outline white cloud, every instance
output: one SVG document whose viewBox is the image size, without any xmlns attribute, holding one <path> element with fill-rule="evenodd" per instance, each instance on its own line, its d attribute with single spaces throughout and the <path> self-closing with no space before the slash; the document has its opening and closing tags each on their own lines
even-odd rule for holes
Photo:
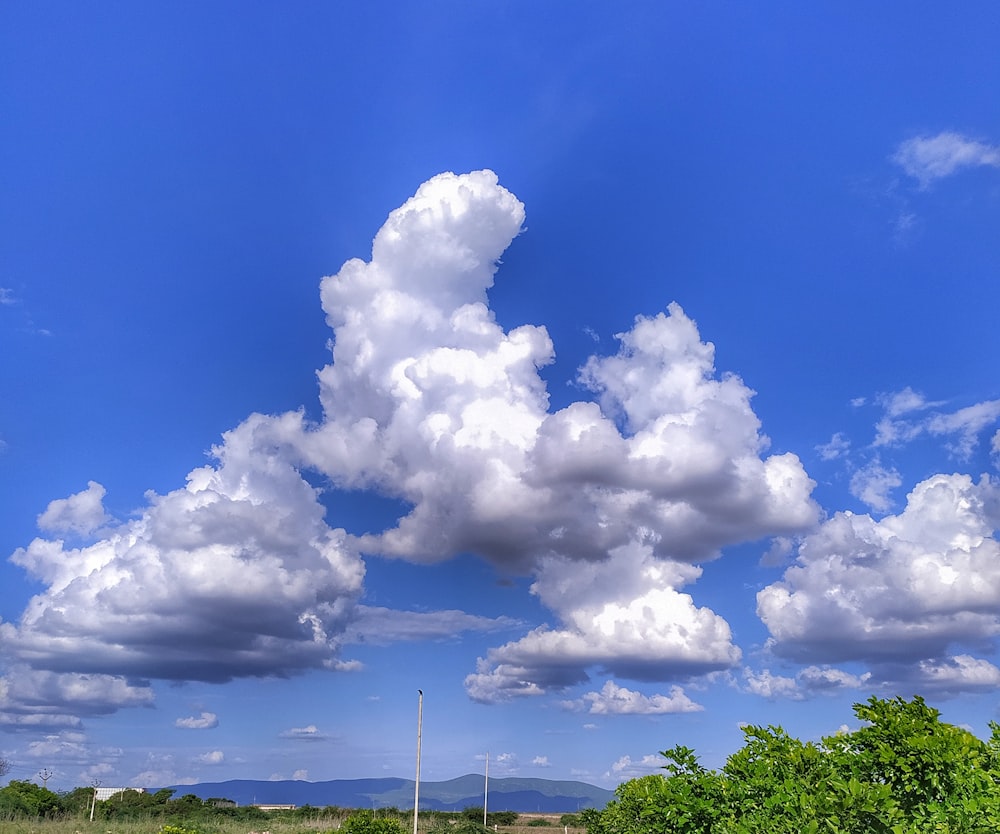
<svg viewBox="0 0 1000 834">
<path fill-rule="evenodd" d="M 922 188 L 927 188 L 933 181 L 950 175 L 964 168 L 985 166 L 1000 168 L 1000 147 L 971 139 L 954 132 L 943 132 L 933 136 L 920 136 L 905 141 L 897 148 L 892 160 L 902 167 L 906 174 L 918 180 Z"/>
<path fill-rule="evenodd" d="M 5 306 L 15 304 L 17 300 L 12 289 L 0 287 L 0 305 Z"/>
<path fill-rule="evenodd" d="M 980 402 L 953 412 L 936 412 L 916 418 L 910 415 L 906 420 L 899 417 L 942 406 L 943 402 L 928 402 L 919 394 L 908 388 L 895 394 L 882 395 L 879 399 L 886 411 L 877 424 L 874 446 L 901 446 L 926 433 L 934 436 L 955 437 L 946 447 L 959 460 L 968 460 L 978 443 L 980 434 L 1000 419 L 1000 400 L 989 400 Z"/>
<path fill-rule="evenodd" d="M 570 709 L 587 711 L 592 714 L 648 715 L 702 711 L 703 707 L 690 699 L 679 686 L 671 687 L 669 695 L 655 694 L 650 696 L 619 686 L 609 679 L 600 692 L 591 692 L 584 694 L 579 700 L 563 702 L 564 706 Z"/>
<path fill-rule="evenodd" d="M 773 674 L 770 670 L 765 669 L 758 673 L 746 667 L 744 671 L 745 686 L 747 691 L 753 694 L 770 699 L 782 697 L 796 699 L 801 699 L 803 696 L 795 679 L 790 677 Z"/>
<path fill-rule="evenodd" d="M 491 650 L 478 662 L 476 673 L 466 677 L 466 688 L 473 700 L 491 702 L 532 695 L 586 681 L 591 666 L 622 677 L 654 681 L 683 679 L 735 665 L 742 653 L 733 643 L 728 623 L 712 611 L 694 606 L 691 596 L 675 589 L 699 577 L 701 568 L 654 558 L 649 547 L 637 545 L 619 548 L 604 562 L 576 562 L 563 558 L 544 560 L 532 589 L 542 602 L 559 614 L 566 626 L 559 629 L 538 627 L 519 640 Z"/>
<path fill-rule="evenodd" d="M 289 739 L 305 741 L 325 741 L 329 739 L 328 735 L 320 731 L 316 725 L 310 725 L 300 728 L 292 728 L 281 733 L 280 737 Z"/>
<path fill-rule="evenodd" d="M 54 671 L 184 680 L 224 681 L 237 676 L 280 674 L 323 665 L 338 651 L 340 635 L 360 590 L 364 569 L 358 555 L 346 544 L 344 532 L 327 528 L 316 492 L 268 442 L 297 416 L 267 418 L 256 415 L 225 436 L 223 445 L 213 450 L 219 464 L 191 471 L 187 486 L 163 496 L 149 494 L 150 506 L 136 519 L 110 529 L 103 540 L 73 549 L 61 541 L 37 539 L 10 559 L 48 586 L 33 598 L 17 625 L 0 623 L 0 635 L 7 651 L 37 667 Z"/>
<path fill-rule="evenodd" d="M 80 726 L 80 717 L 107 714 L 123 707 L 152 706 L 154 693 L 148 685 L 130 683 L 123 677 L 97 674 L 75 673 L 59 674 L 44 670 L 35 670 L 23 664 L 13 664 L 0 679 L 0 728 L 13 729 L 57 730 Z"/>
<path fill-rule="evenodd" d="M 304 781 L 308 781 L 308 770 L 304 769 L 298 769 L 293 772 L 292 777 L 293 780 Z"/>
<path fill-rule="evenodd" d="M 819 445 L 815 447 L 819 453 L 822 460 L 833 460 L 842 457 L 849 451 L 851 444 L 849 439 L 844 436 L 842 432 L 838 432 L 833 435 L 828 443 Z"/>
<path fill-rule="evenodd" d="M 87 489 L 64 499 L 57 499 L 50 502 L 46 510 L 38 518 L 37 522 L 40 529 L 49 532 L 60 532 L 87 535 L 109 521 L 109 517 L 105 512 L 102 502 L 105 494 L 104 486 L 90 480 Z"/>
<path fill-rule="evenodd" d="M 978 403 L 949 414 L 936 414 L 927 421 L 927 431 L 933 435 L 957 435 L 956 440 L 949 446 L 949 450 L 960 460 L 968 460 L 977 445 L 979 435 L 988 427 L 1000 420 L 1000 400 L 992 400 Z"/>
<path fill-rule="evenodd" d="M 199 717 L 194 716 L 176 719 L 175 726 L 179 728 L 190 729 L 209 729 L 217 727 L 219 723 L 216 714 L 209 712 L 202 712 Z"/>
<path fill-rule="evenodd" d="M 224 763 L 225 759 L 223 751 L 216 750 L 207 752 L 196 757 L 195 761 L 200 764 L 205 765 L 218 765 Z"/>
<path fill-rule="evenodd" d="M 547 756 L 537 756 L 532 759 L 532 765 L 538 767 L 542 767 L 546 768 L 551 766 L 549 760 Z"/>
<path fill-rule="evenodd" d="M 467 686 L 480 701 L 540 692 L 588 679 L 590 669 L 642 680 L 682 679 L 734 665 L 740 658 L 726 621 L 676 588 L 698 577 L 698 570 L 677 563 L 712 559 L 728 544 L 802 532 L 818 520 L 811 482 L 795 454 L 767 454 L 768 441 L 750 404 L 753 393 L 738 376 L 716 371 L 713 344 L 702 341 L 697 326 L 677 304 L 618 335 L 618 353 L 589 358 L 578 378 L 588 398 L 552 413 L 540 369 L 554 358 L 546 328 L 527 324 L 507 331 L 497 323 L 486 298 L 500 257 L 524 224 L 524 206 L 488 171 L 434 177 L 390 217 L 374 238 L 370 262 L 354 259 L 320 283 L 321 303 L 332 331 L 332 362 L 318 373 L 322 420 L 311 424 L 302 411 L 273 416 L 251 415 L 212 449 L 213 463 L 190 472 L 186 487 L 156 495 L 127 522 L 108 526 L 97 541 L 77 547 L 39 537 L 12 558 L 46 586 L 31 602 L 17 625 L 0 623 L 0 636 L 10 656 L 51 671 L 176 680 L 224 681 L 235 677 L 289 674 L 312 668 L 351 670 L 360 664 L 339 657 L 349 634 L 374 633 L 369 610 L 358 606 L 364 572 L 361 552 L 428 563 L 475 552 L 508 571 L 532 573 L 536 595 L 560 620 L 486 653 Z M 339 488 L 373 490 L 410 508 L 392 527 L 355 539 L 325 523 L 339 512 L 334 491 L 321 503 L 303 470 Z M 52 504 L 39 520 L 45 529 L 89 530 L 98 522 L 102 486 Z M 449 623 L 481 631 L 492 623 L 454 611 L 385 615 L 381 638 L 402 636 L 388 627 L 407 621 L 433 637 Z M 634 566 L 646 578 L 639 585 L 623 574 Z M 576 574 L 600 581 L 588 589 Z"/>
<path fill-rule="evenodd" d="M 877 457 L 864 467 L 856 471 L 852 476 L 849 487 L 851 494 L 865 503 L 873 510 L 883 513 L 888 511 L 892 505 L 890 493 L 902 484 L 902 479 L 898 471 L 893 468 L 885 468 Z"/>
<path fill-rule="evenodd" d="M 635 761 L 628 755 L 623 755 L 611 765 L 610 769 L 604 774 L 603 779 L 615 778 L 620 782 L 660 770 L 663 766 L 663 758 L 657 755 L 648 754 L 642 757 L 639 761 Z"/>
<path fill-rule="evenodd" d="M 772 634 L 771 649 L 781 655 L 809 662 L 869 661 L 879 679 L 899 678 L 899 672 L 891 673 L 886 663 L 913 669 L 918 663 L 948 664 L 949 649 L 954 645 L 983 643 L 1000 633 L 1000 545 L 993 534 L 1000 521 L 1000 487 L 985 475 L 977 484 L 967 475 L 936 475 L 918 484 L 908 496 L 904 511 L 876 522 L 870 516 L 839 512 L 801 542 L 796 563 L 786 571 L 782 580 L 758 592 L 758 613 Z"/>
<path fill-rule="evenodd" d="M 838 668 L 829 666 L 809 666 L 797 672 L 793 677 L 778 675 L 767 669 L 757 672 L 749 668 L 743 670 L 745 691 L 772 700 L 782 699 L 801 700 L 820 694 L 834 694 L 841 691 L 859 689 L 867 684 L 871 677 L 870 673 L 855 675 Z"/>
</svg>

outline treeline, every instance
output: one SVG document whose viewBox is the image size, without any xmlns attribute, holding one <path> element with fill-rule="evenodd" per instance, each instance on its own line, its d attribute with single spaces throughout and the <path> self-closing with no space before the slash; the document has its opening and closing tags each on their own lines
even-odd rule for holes
<svg viewBox="0 0 1000 834">
<path fill-rule="evenodd" d="M 990 722 L 991 738 L 986 743 L 967 730 L 939 721 L 939 713 L 920 698 L 883 700 L 874 697 L 853 707 L 862 728 L 806 743 L 788 735 L 781 727 L 745 727 L 745 744 L 717 771 L 704 769 L 691 749 L 680 745 L 663 752 L 665 773 L 636 778 L 617 787 L 615 799 L 602 811 L 583 811 L 588 834 L 931 834 L 996 834 L 1000 829 L 1000 725 Z"/>
<path fill-rule="evenodd" d="M 195 832 L 203 825 L 230 820 L 242 821 L 282 820 L 286 821 L 307 820 L 333 821 L 348 834 L 390 834 L 407 830 L 406 821 L 412 826 L 412 811 L 389 807 L 359 810 L 334 806 L 301 806 L 295 809 L 264 811 L 254 806 L 240 806 L 225 797 L 202 799 L 192 793 L 175 798 L 171 788 L 148 793 L 127 789 L 106 800 L 94 802 L 94 787 L 80 787 L 65 793 L 56 793 L 32 782 L 14 780 L 0 790 L 0 820 L 19 818 L 48 819 L 89 817 L 92 812 L 95 820 L 121 821 L 140 820 L 159 820 L 166 826 L 164 830 Z M 470 807 L 456 812 L 424 810 L 420 811 L 421 829 L 446 828 L 455 834 L 472 834 L 483 830 L 483 807 Z M 487 827 L 515 825 L 519 815 L 511 811 L 497 811 L 486 814 Z"/>
</svg>

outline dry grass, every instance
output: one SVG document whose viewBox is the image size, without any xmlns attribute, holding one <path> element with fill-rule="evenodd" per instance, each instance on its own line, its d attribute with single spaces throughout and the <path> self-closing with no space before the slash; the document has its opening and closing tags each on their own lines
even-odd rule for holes
<svg viewBox="0 0 1000 834">
<path fill-rule="evenodd" d="M 158 834 L 165 822 L 161 819 L 118 821 L 91 821 L 87 819 L 33 820 L 6 819 L 0 816 L 0 834 Z M 273 820 L 241 821 L 222 818 L 200 821 L 193 826 L 201 834 L 314 834 L 336 831 L 343 819 L 342 815 L 300 820 L 283 819 L 277 816 Z M 579 828 L 564 829 L 558 822 L 560 814 L 521 814 L 517 825 L 499 827 L 496 834 L 585 834 L 585 829 Z M 419 821 L 419 834 L 425 834 L 432 826 L 433 820 L 428 819 L 426 823 Z M 545 819 L 550 825 L 527 825 L 533 819 Z M 411 830 L 404 821 L 404 829 Z"/>
</svg>

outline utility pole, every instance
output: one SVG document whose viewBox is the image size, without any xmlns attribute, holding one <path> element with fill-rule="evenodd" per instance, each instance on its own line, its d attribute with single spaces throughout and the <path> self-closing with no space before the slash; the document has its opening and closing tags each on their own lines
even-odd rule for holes
<svg viewBox="0 0 1000 834">
<path fill-rule="evenodd" d="M 37 775 L 37 778 L 41 779 L 43 783 L 43 788 L 47 788 L 47 781 L 53 776 L 53 772 L 47 768 L 43 768 Z"/>
<path fill-rule="evenodd" d="M 415 790 L 413 822 L 413 834 L 417 834 L 419 799 L 420 766 L 421 756 L 422 718 L 422 708 L 423 694 L 422 690 L 418 689 L 419 698 L 418 703 L 417 745 L 416 754 L 416 767 Z"/>
<path fill-rule="evenodd" d="M 486 755 L 485 774 L 484 797 L 484 806 L 483 825 L 485 828 L 487 824 L 488 794 L 489 764 L 489 753 L 488 750 Z"/>
<path fill-rule="evenodd" d="M 94 819 L 94 815 L 96 807 L 97 795 L 97 791 L 101 784 L 101 781 L 95 779 L 93 782 L 93 786 L 94 790 L 91 807 L 90 816 L 91 823 Z"/>
</svg>

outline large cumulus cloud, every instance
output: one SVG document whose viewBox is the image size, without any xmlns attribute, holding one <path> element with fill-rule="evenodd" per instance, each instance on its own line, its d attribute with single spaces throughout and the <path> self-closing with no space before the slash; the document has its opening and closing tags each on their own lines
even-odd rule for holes
<svg viewBox="0 0 1000 834">
<path fill-rule="evenodd" d="M 879 520 L 847 512 L 837 513 L 801 543 L 796 562 L 781 579 L 758 593 L 758 613 L 771 632 L 773 651 L 788 658 L 821 662 L 864 661 L 871 665 L 875 681 L 912 683 L 928 690 L 961 690 L 963 678 L 973 690 L 997 679 L 997 670 L 989 663 L 965 653 L 954 654 L 959 646 L 972 650 L 987 650 L 1000 632 L 1000 545 L 994 533 L 1000 524 L 1000 489 L 993 478 L 938 474 L 918 484 L 909 495 L 904 511 Z"/>
<path fill-rule="evenodd" d="M 73 674 L 216 681 L 341 664 L 341 644 L 370 629 L 370 610 L 359 605 L 367 554 L 427 563 L 471 551 L 509 572 L 526 573 L 556 621 L 490 651 L 468 680 L 469 693 L 482 701 L 562 687 L 598 670 L 643 681 L 682 679 L 732 665 L 741 657 L 724 619 L 678 590 L 698 578 L 697 561 L 714 558 L 727 544 L 803 531 L 817 520 L 811 482 L 794 454 L 768 454 L 768 441 L 750 404 L 753 392 L 737 376 L 716 371 L 713 349 L 679 305 L 636 319 L 613 356 L 596 356 L 584 363 L 577 378 L 585 397 L 553 413 L 539 369 L 553 361 L 554 347 L 544 327 L 528 324 L 506 330 L 496 321 L 487 297 L 501 255 L 523 228 L 524 206 L 489 171 L 435 176 L 389 218 L 374 239 L 370 261 L 352 260 L 321 282 L 321 301 L 333 334 L 331 363 L 317 373 L 323 418 L 313 424 L 300 412 L 251 416 L 213 448 L 214 463 L 191 471 L 186 487 L 156 496 L 128 522 L 113 522 L 103 510 L 101 485 L 54 504 L 43 514 L 44 528 L 77 538 L 36 540 L 12 557 L 44 585 L 17 623 L 0 624 L 0 639 L 6 657 L 37 669 Z M 390 527 L 355 538 L 336 527 L 336 489 L 370 490 L 399 500 L 410 509 Z M 419 619 L 423 629 L 446 621 L 477 629 L 512 626 L 450 611 Z M 320 501 L 316 474 L 331 492 Z"/>
<path fill-rule="evenodd" d="M 219 464 L 191 471 L 186 487 L 163 495 L 149 495 L 150 504 L 139 517 L 111 529 L 97 542 L 72 547 L 62 540 L 37 539 L 11 558 L 47 587 L 30 601 L 18 624 L 0 624 L 0 639 L 6 652 L 40 670 L 179 680 L 225 681 L 237 676 L 283 674 L 330 662 L 347 617 L 361 589 L 364 567 L 357 553 L 346 544 L 344 531 L 329 529 L 315 491 L 289 462 L 252 440 L 260 418 L 253 417 L 225 437 L 225 442 L 214 450 Z"/>
</svg>

